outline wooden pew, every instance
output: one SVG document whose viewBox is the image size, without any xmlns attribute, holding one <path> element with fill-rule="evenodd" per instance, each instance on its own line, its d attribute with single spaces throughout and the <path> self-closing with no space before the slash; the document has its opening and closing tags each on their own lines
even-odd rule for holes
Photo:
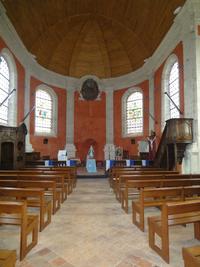
<svg viewBox="0 0 200 267">
<path fill-rule="evenodd" d="M 65 167 L 67 166 L 62 167 L 56 166 L 58 167 L 52 167 L 51 170 L 56 171 L 63 172 L 64 170 L 64 173 L 69 172 L 70 172 L 71 178 L 72 176 L 73 183 L 73 187 L 76 187 L 77 181 L 77 167 L 75 166 L 71 166 Z"/>
<path fill-rule="evenodd" d="M 16 250 L 12 250 L 0 249 L 0 267 L 15 267 L 16 259 Z"/>
<path fill-rule="evenodd" d="M 196 185 L 200 185 L 200 179 L 196 178 L 194 179 L 190 178 L 192 179 L 169 179 L 141 180 L 127 180 L 126 182 L 125 189 L 126 190 L 122 191 L 122 210 L 123 208 L 125 212 L 128 213 L 128 203 L 130 190 L 134 189 L 136 191 L 132 193 L 131 192 L 131 196 L 133 193 L 134 195 L 137 194 L 138 196 L 138 191 L 136 192 L 137 189 L 149 187 L 153 188 L 172 187 L 189 186 Z"/>
<path fill-rule="evenodd" d="M 182 254 L 184 261 L 184 266 L 187 267 L 200 267 L 200 246 L 193 246 L 195 247 L 183 248 L 182 250 Z"/>
<path fill-rule="evenodd" d="M 108 173 L 109 179 L 110 188 L 111 187 L 113 187 L 113 179 L 114 181 L 115 177 L 117 177 L 120 172 L 134 172 L 138 171 L 142 172 L 151 171 L 165 171 L 164 169 L 160 168 L 147 167 L 141 166 L 133 166 L 131 167 L 112 167 L 111 170 L 110 168 Z"/>
<path fill-rule="evenodd" d="M 115 194 L 118 201 L 121 201 L 121 197 L 122 193 L 125 188 L 126 182 L 128 180 L 146 180 L 169 179 L 190 179 L 194 178 L 190 175 L 174 174 L 156 174 L 158 173 L 152 175 L 147 174 L 137 175 L 121 175 L 119 178 L 117 185 Z M 200 179 L 200 176 L 199 177 Z"/>
<path fill-rule="evenodd" d="M 47 167 L 31 168 L 26 168 L 23 170 L 29 170 L 36 171 L 47 172 L 62 173 L 66 175 L 69 174 L 70 176 L 71 182 L 72 180 L 73 187 L 76 187 L 77 179 L 77 167 L 73 166 L 74 167 L 70 166 L 65 166 L 61 167 L 57 166 L 59 167 L 51 166 L 53 167 Z"/>
<path fill-rule="evenodd" d="M 0 187 L 7 187 L 26 188 L 41 188 L 45 189 L 47 195 L 52 197 L 53 205 L 53 214 L 55 214 L 58 209 L 59 211 L 61 201 L 60 194 L 61 193 L 56 190 L 56 183 L 53 181 L 32 181 L 14 180 L 0 180 Z"/>
<path fill-rule="evenodd" d="M 68 184 L 65 183 L 65 180 L 63 175 L 46 175 L 38 173 L 36 174 L 19 172 L 19 173 L 16 174 L 12 173 L 7 173 L 1 174 L 0 172 L 0 180 L 10 179 L 13 180 L 25 180 L 29 181 L 31 180 L 40 181 L 44 180 L 45 181 L 55 181 L 57 189 L 60 188 L 61 192 L 61 200 L 62 204 L 67 198 L 68 192 Z"/>
<path fill-rule="evenodd" d="M 136 201 L 132 201 L 132 218 L 133 222 L 140 230 L 144 231 L 144 211 L 146 207 L 161 207 L 164 203 L 169 202 L 182 201 L 186 200 L 190 198 L 195 199 L 193 198 L 198 198 L 200 194 L 200 186 L 190 186 L 186 187 L 171 187 L 148 189 L 150 188 L 141 188 L 139 194 L 139 199 Z"/>
<path fill-rule="evenodd" d="M 62 185 L 64 193 L 63 197 L 62 195 L 62 200 L 63 202 L 66 198 L 65 192 L 66 190 L 68 195 L 69 194 L 72 192 L 73 187 L 73 183 L 71 178 L 70 173 L 65 173 L 53 171 L 34 170 L 5 170 L 0 170 L 0 177 L 9 176 L 24 175 L 22 176 L 28 175 L 32 175 L 36 176 L 40 175 L 44 175 L 47 177 L 56 177 L 57 180 L 62 180 L 57 182 L 63 183 L 63 179 L 64 181 L 64 185 Z M 67 187 L 67 188 L 65 191 L 64 189 Z M 63 178 L 60 177 L 62 176 Z"/>
<path fill-rule="evenodd" d="M 46 199 L 45 198 L 45 193 L 44 189 L 34 188 L 30 189 L 26 188 L 18 188 L 4 187 L 0 187 L 0 199 L 2 200 L 6 199 L 7 200 L 13 200 L 14 197 L 18 200 L 26 200 L 27 202 L 27 206 L 30 207 L 35 207 L 39 208 L 40 212 L 40 231 L 42 231 L 51 221 L 51 214 L 52 210 L 51 201 Z"/>
<path fill-rule="evenodd" d="M 23 260 L 27 253 L 37 244 L 38 238 L 38 215 L 29 215 L 27 212 L 27 207 L 26 202 L 6 201 L 0 201 L 0 224 L 4 225 L 16 225 L 20 226 L 20 260 Z M 32 236 L 32 240 L 30 241 L 28 237 L 29 237 L 30 233 Z"/>
<path fill-rule="evenodd" d="M 118 173 L 114 180 L 113 185 L 113 189 L 116 195 L 117 198 L 117 194 L 119 189 L 119 185 L 120 177 L 127 177 L 126 179 L 128 179 L 128 177 L 131 179 L 131 177 L 137 176 L 150 175 L 160 175 L 164 177 L 165 175 L 169 174 L 173 175 L 177 175 L 180 174 L 176 171 L 144 171 L 138 172 L 140 171 L 137 171 L 133 172 L 122 172 Z"/>
<path fill-rule="evenodd" d="M 156 252 L 168 263 L 170 262 L 169 253 L 169 226 L 180 225 L 192 223 L 194 224 L 194 235 L 196 239 L 200 240 L 200 200 L 196 201 L 189 200 L 189 201 L 178 202 L 172 203 L 166 203 L 162 205 L 161 216 L 150 217 L 148 218 L 149 234 L 149 246 Z M 156 243 L 156 235 L 158 235 L 161 241 L 160 248 Z"/>
<path fill-rule="evenodd" d="M 139 197 L 138 201 L 132 201 L 132 220 L 135 225 L 141 230 L 144 231 L 144 208 L 147 207 L 158 207 L 162 206 L 164 202 L 179 200 L 179 201 L 184 200 L 182 188 L 172 187 L 174 188 L 163 188 L 145 189 L 141 188 L 140 190 Z"/>
</svg>

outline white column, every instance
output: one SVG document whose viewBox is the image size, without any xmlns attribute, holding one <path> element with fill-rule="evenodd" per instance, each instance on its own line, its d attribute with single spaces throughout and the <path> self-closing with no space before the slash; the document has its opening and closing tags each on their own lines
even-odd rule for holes
<svg viewBox="0 0 200 267">
<path fill-rule="evenodd" d="M 76 149 L 74 143 L 74 90 L 73 88 L 69 88 L 69 90 L 67 90 L 67 97 L 66 104 L 67 102 L 66 115 L 66 143 L 65 150 L 66 148 L 68 158 L 75 158 L 76 154 Z"/>
<path fill-rule="evenodd" d="M 152 74 L 149 78 L 149 135 L 151 130 L 155 131 L 154 130 L 155 123 L 154 117 L 155 119 L 154 108 L 154 78 Z"/>
<path fill-rule="evenodd" d="M 106 143 L 104 147 L 104 156 L 105 160 L 108 159 L 115 159 L 115 147 L 113 143 L 114 136 L 113 131 L 113 124 L 114 126 L 113 119 L 114 121 L 113 113 L 114 115 L 113 108 L 113 89 L 109 88 L 108 88 L 106 92 Z"/>
<path fill-rule="evenodd" d="M 186 118 L 193 118 L 193 135 L 194 143 L 188 145 L 185 154 L 183 161 L 183 173 L 199 173 L 200 163 L 200 75 L 199 77 L 200 69 L 200 37 L 197 32 L 197 25 L 200 25 L 200 12 L 197 10 L 200 10 L 200 5 L 199 1 L 192 0 L 190 7 L 188 4 L 188 13 L 191 13 L 195 16 L 190 16 L 192 19 L 192 21 L 188 21 L 184 17 L 184 28 L 185 32 L 183 36 L 184 68 L 184 110 Z"/>
<path fill-rule="evenodd" d="M 30 72 L 27 68 L 25 71 L 25 89 L 24 106 L 24 116 L 26 116 L 30 110 L 31 106 L 30 108 Z M 24 122 L 27 128 L 26 142 L 25 151 L 28 152 L 32 152 L 34 150 L 31 143 L 30 142 L 30 116 L 31 115 L 27 116 L 27 117 Z"/>
</svg>

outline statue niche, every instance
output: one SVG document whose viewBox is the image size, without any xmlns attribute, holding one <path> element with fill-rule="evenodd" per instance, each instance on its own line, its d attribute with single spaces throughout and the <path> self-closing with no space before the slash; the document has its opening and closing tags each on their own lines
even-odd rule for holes
<svg viewBox="0 0 200 267">
<path fill-rule="evenodd" d="M 0 126 L 0 169 L 20 169 L 24 167 L 25 155 L 25 135 L 27 134 L 27 130 L 25 125 L 24 123 L 17 127 Z"/>
</svg>

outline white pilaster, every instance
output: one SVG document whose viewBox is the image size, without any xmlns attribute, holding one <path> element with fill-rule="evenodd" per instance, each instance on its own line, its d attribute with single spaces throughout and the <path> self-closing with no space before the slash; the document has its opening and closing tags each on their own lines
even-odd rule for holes
<svg viewBox="0 0 200 267">
<path fill-rule="evenodd" d="M 24 116 L 26 116 L 32 107 L 30 107 L 30 71 L 27 69 L 26 68 L 25 75 L 25 89 L 24 106 Z M 30 115 L 25 119 L 24 123 L 26 124 L 27 129 L 26 142 L 25 151 L 28 152 L 32 152 L 33 150 L 32 144 L 30 142 Z"/>
<path fill-rule="evenodd" d="M 114 138 L 113 129 L 113 113 L 114 115 L 113 108 L 113 90 L 112 88 L 108 88 L 106 92 L 106 143 L 104 147 L 104 156 L 105 160 L 108 159 L 115 159 L 115 147 L 113 143 Z"/>
<path fill-rule="evenodd" d="M 199 173 L 200 163 L 200 106 L 200 79 L 199 75 L 200 71 L 200 37 L 197 32 L 197 25 L 200 25 L 200 5 L 199 1 L 192 0 L 187 10 L 190 15 L 190 22 L 185 16 L 183 19 L 183 29 L 184 31 L 183 36 L 184 68 L 184 113 L 184 117 L 189 118 L 193 118 L 193 134 L 194 144 L 188 145 L 185 154 L 183 161 L 183 173 Z"/>
<path fill-rule="evenodd" d="M 67 91 L 67 97 L 66 104 L 67 102 L 66 115 L 66 143 L 65 150 L 66 148 L 68 158 L 75 158 L 76 154 L 76 148 L 74 144 L 74 90 L 73 88 L 69 88 Z"/>
<path fill-rule="evenodd" d="M 154 79 L 153 75 L 150 75 L 149 80 L 149 134 L 152 129 L 154 131 L 155 122 L 154 105 Z"/>
</svg>

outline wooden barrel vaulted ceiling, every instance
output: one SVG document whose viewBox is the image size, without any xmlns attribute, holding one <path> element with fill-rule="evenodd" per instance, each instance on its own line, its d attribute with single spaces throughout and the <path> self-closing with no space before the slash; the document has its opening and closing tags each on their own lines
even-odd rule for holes
<svg viewBox="0 0 200 267">
<path fill-rule="evenodd" d="M 78 78 L 87 75 L 95 75 L 101 78 L 107 78 L 120 76 L 131 72 L 137 69 L 143 65 L 145 59 L 151 57 L 154 52 L 172 24 L 175 16 L 173 11 L 185 3 L 185 0 L 77 0 L 2 0 L 8 16 L 15 28 L 19 36 L 30 53 L 34 55 L 38 63 L 44 67 L 57 73 Z"/>
</svg>

